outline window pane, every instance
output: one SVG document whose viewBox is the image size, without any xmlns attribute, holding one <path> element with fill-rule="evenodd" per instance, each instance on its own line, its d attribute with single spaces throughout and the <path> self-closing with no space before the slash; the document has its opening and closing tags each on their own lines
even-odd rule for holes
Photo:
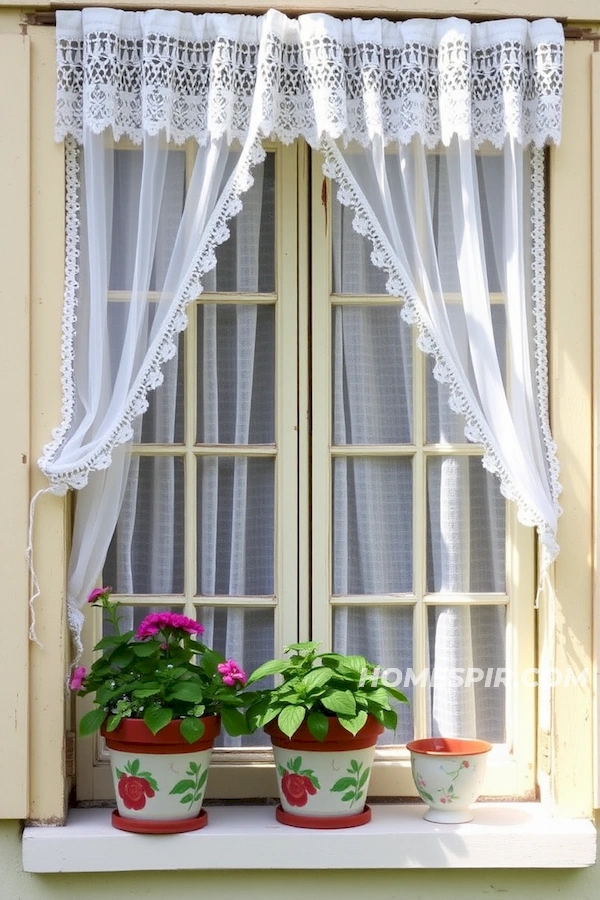
<svg viewBox="0 0 600 900">
<path fill-rule="evenodd" d="M 184 469 L 182 460 L 174 457 L 142 457 L 133 455 L 125 494 L 118 522 L 109 550 L 103 574 L 104 583 L 112 585 L 116 593 L 138 593 L 179 594 L 183 592 L 183 551 Z"/>
<path fill-rule="evenodd" d="M 427 465 L 428 529 L 427 558 L 427 590 L 432 591 L 469 592 L 503 592 L 505 588 L 505 501 L 500 492 L 498 479 L 482 468 L 481 457 L 454 457 L 429 458 Z"/>
<path fill-rule="evenodd" d="M 333 356 L 333 429 L 334 443 L 340 445 L 349 444 L 412 443 L 412 394 L 413 346 L 411 328 L 402 320 L 399 307 L 352 307 L 336 306 L 333 310 L 332 328 Z"/>
<path fill-rule="evenodd" d="M 426 387 L 427 397 L 427 442 L 432 443 L 467 443 L 464 432 L 465 422 L 464 417 L 451 410 L 449 403 L 450 392 L 448 386 L 435 380 L 433 373 L 433 362 L 430 357 L 427 372 L 427 383 Z M 506 313 L 503 303 L 494 303 L 491 307 L 492 327 L 503 381 L 506 386 Z M 464 346 L 466 342 L 466 325 L 462 303 L 446 303 L 446 312 L 454 335 L 459 345 Z M 475 381 L 471 368 L 468 369 L 470 383 L 474 386 Z"/>
<path fill-rule="evenodd" d="M 274 591 L 274 459 L 206 457 L 198 460 L 197 510 L 197 571 L 198 593 L 205 595 L 241 596 L 246 595 L 272 595 Z"/>
<path fill-rule="evenodd" d="M 145 211 L 141 202 L 141 191 L 144 154 L 133 150 L 121 150 L 114 153 L 113 213 L 112 224 L 109 286 L 111 291 L 131 291 L 136 273 L 135 264 L 137 256 L 136 249 L 138 241 L 138 224 Z M 162 289 L 179 227 L 184 204 L 186 156 L 184 150 L 168 150 L 166 158 L 165 183 L 154 246 L 148 250 L 154 255 L 148 291 L 158 291 Z M 142 290 L 147 286 L 140 284 L 138 288 Z M 142 251 L 144 247 L 139 247 L 138 252 Z"/>
<path fill-rule="evenodd" d="M 230 238 L 216 249 L 217 266 L 213 273 L 206 273 L 205 290 L 224 292 L 249 292 L 272 293 L 275 289 L 275 153 L 268 152 L 264 163 L 252 169 L 254 184 L 242 198 L 243 206 L 242 212 L 228 222 Z"/>
<path fill-rule="evenodd" d="M 413 590 L 412 535 L 412 459 L 368 458 L 343 457 L 333 460 L 333 593 L 337 595 L 409 592 Z"/>
<path fill-rule="evenodd" d="M 412 678 L 406 672 L 413 667 L 413 607 L 399 606 L 334 606 L 333 611 L 333 650 L 338 653 L 363 655 L 369 661 L 387 670 L 386 677 L 389 683 L 405 694 L 410 701 L 413 696 Z M 393 732 L 386 729 L 378 743 L 391 744 L 405 743 L 413 737 L 412 704 L 393 703 L 399 714 L 397 729 Z"/>
<path fill-rule="evenodd" d="M 354 212 L 348 207 L 341 205 L 335 197 L 332 206 L 332 272 L 333 292 L 339 294 L 386 294 L 386 283 L 389 277 L 383 270 L 373 265 L 371 257 L 373 247 L 368 239 L 354 230 L 353 226 Z"/>
<path fill-rule="evenodd" d="M 431 607 L 428 611 L 431 687 L 431 736 L 454 736 L 475 737 L 493 742 L 505 741 L 506 715 L 505 711 L 506 649 L 506 612 L 504 606 L 443 606 Z"/>
<path fill-rule="evenodd" d="M 198 307 L 198 410 L 197 439 L 199 443 L 257 444 L 275 442 L 275 306 L 205 304 Z"/>
</svg>

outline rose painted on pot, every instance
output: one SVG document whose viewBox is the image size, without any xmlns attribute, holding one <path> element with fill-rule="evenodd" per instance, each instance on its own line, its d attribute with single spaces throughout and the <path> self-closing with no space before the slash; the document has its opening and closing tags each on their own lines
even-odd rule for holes
<svg viewBox="0 0 600 900">
<path fill-rule="evenodd" d="M 281 790 L 290 806 L 302 807 L 307 804 L 309 795 L 315 795 L 317 791 L 311 780 L 308 776 L 296 774 L 292 772 L 287 772 L 282 776 L 281 786 Z"/>
<path fill-rule="evenodd" d="M 136 776 L 122 774 L 118 782 L 118 792 L 123 801 L 124 805 L 129 809 L 140 810 L 145 807 L 147 798 L 151 798 L 155 796 L 155 792 L 147 779 Z"/>
</svg>

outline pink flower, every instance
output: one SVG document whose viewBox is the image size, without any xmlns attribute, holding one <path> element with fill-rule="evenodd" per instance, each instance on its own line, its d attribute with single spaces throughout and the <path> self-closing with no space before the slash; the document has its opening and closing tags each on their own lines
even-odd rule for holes
<svg viewBox="0 0 600 900">
<path fill-rule="evenodd" d="M 113 589 L 110 585 L 105 587 L 93 589 L 88 596 L 87 602 L 93 604 L 98 600 L 107 599 Z"/>
<path fill-rule="evenodd" d="M 218 672 L 222 675 L 222 679 L 223 683 L 229 686 L 234 686 L 235 682 L 238 681 L 243 685 L 246 681 L 246 674 L 232 658 L 223 663 L 219 663 L 217 667 Z"/>
<path fill-rule="evenodd" d="M 176 630 L 184 631 L 190 634 L 197 634 L 201 635 L 204 631 L 203 625 L 183 615 L 164 611 L 166 612 L 152 613 L 146 616 L 137 629 L 136 636 L 138 640 L 154 636 L 164 629 L 169 628 Z"/>
<path fill-rule="evenodd" d="M 82 666 L 76 668 L 73 673 L 71 677 L 70 684 L 70 688 L 75 691 L 77 691 L 81 688 L 83 680 L 86 674 L 86 668 Z"/>
</svg>

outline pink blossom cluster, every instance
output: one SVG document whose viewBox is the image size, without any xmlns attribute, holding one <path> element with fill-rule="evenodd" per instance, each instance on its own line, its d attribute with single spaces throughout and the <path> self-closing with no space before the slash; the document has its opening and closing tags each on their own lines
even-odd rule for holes
<svg viewBox="0 0 600 900">
<path fill-rule="evenodd" d="M 93 589 L 88 596 L 87 601 L 88 603 L 92 604 L 99 600 L 107 600 L 112 592 L 113 588 L 110 586 L 104 586 L 106 587 L 97 588 Z"/>
<path fill-rule="evenodd" d="M 152 613 L 146 616 L 137 629 L 136 636 L 138 640 L 154 636 L 162 630 L 166 628 L 176 629 L 184 631 L 190 634 L 197 634 L 201 635 L 204 631 L 203 625 L 183 615 L 174 613 L 164 612 Z"/>
<path fill-rule="evenodd" d="M 246 681 L 246 674 L 233 659 L 230 659 L 225 662 L 218 664 L 217 669 L 222 676 L 223 683 L 230 686 L 234 686 L 235 682 L 239 681 L 243 686 Z"/>
<path fill-rule="evenodd" d="M 81 687 L 86 674 L 86 668 L 82 666 L 76 667 L 72 674 L 70 682 L 70 688 L 75 691 L 78 691 Z"/>
</svg>

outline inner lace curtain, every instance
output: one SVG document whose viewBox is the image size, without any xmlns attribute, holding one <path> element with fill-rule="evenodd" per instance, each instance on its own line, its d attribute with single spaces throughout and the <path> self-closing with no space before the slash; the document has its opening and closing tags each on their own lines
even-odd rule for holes
<svg viewBox="0 0 600 900">
<path fill-rule="evenodd" d="M 501 493 L 517 503 L 520 520 L 538 529 L 547 562 L 557 556 L 558 466 L 548 420 L 544 301 L 544 145 L 560 139 L 564 34 L 557 22 L 513 20 L 476 24 L 454 18 L 436 21 L 339 20 L 319 13 L 292 19 L 272 9 L 262 17 L 153 11 L 141 13 L 90 9 L 57 13 L 57 75 L 56 138 L 67 143 L 67 236 L 63 355 L 63 416 L 39 463 L 54 492 L 78 491 L 67 597 L 70 622 L 78 643 L 84 603 L 101 572 L 118 521 L 115 568 L 123 593 L 136 586 L 131 564 L 133 522 L 141 482 L 140 459 L 130 466 L 132 440 L 143 440 L 141 420 L 152 397 L 152 440 L 172 441 L 177 428 L 177 349 L 189 302 L 214 285 L 217 254 L 239 215 L 247 217 L 233 258 L 231 291 L 259 290 L 258 243 L 266 138 L 288 143 L 300 137 L 325 155 L 324 172 L 337 184 L 335 258 L 339 291 L 363 292 L 367 276 L 402 303 L 398 313 L 338 309 L 334 318 L 334 371 L 350 384 L 353 360 L 362 360 L 383 336 L 395 344 L 394 378 L 386 376 L 386 402 L 411 403 L 409 366 L 404 348 L 416 324 L 421 348 L 434 357 L 435 409 L 427 410 L 438 441 L 468 439 L 484 446 L 483 467 L 497 477 Z M 369 464 L 338 460 L 334 466 L 335 548 L 333 592 L 364 594 L 406 589 L 401 550 L 402 515 L 383 520 L 359 494 L 375 490 L 403 502 L 403 475 L 367 471 Z M 246 525 L 270 479 L 241 465 L 224 474 L 215 461 L 202 472 L 202 562 L 198 592 L 237 595 L 272 592 L 268 562 L 261 576 L 249 574 Z M 489 541 L 483 551 L 493 558 L 482 590 L 502 590 L 502 522 L 492 477 L 468 459 L 439 461 L 428 476 L 435 551 L 432 590 L 469 590 L 472 548 L 465 535 L 480 529 L 468 523 L 471 489 L 489 497 Z M 269 439 L 269 409 L 261 420 L 252 402 L 256 345 L 269 326 L 255 305 L 235 312 L 234 390 L 226 424 L 219 394 L 219 351 L 226 328 L 215 305 L 207 305 L 202 325 L 203 441 L 258 442 Z M 167 459 L 155 475 L 151 592 L 175 591 L 177 477 Z M 367 423 L 374 394 L 355 391 L 346 409 L 342 392 L 334 398 L 334 440 L 339 443 L 381 442 Z M 468 609 L 439 610 L 431 638 L 466 666 L 477 630 Z M 389 610 L 374 610 L 375 628 L 390 665 L 397 665 L 399 643 L 410 643 L 410 630 L 384 622 Z M 474 733 L 472 698 L 450 724 L 443 719 L 453 703 L 440 694 L 434 731 Z M 365 632 L 352 609 L 342 609 L 333 621 L 337 649 L 353 651 L 355 633 Z M 176 146 L 191 139 L 198 147 L 184 197 Z M 229 479 L 233 514 L 225 542 L 217 508 L 222 481 Z M 272 636 L 258 615 L 252 627 L 263 657 L 272 655 Z M 235 649 L 245 624 L 233 610 L 225 627 L 227 649 Z M 227 578 L 219 584 L 218 545 L 228 544 Z M 380 546 L 379 531 L 388 555 L 369 560 L 369 547 Z M 138 161 L 115 147 L 141 145 Z M 505 296 L 501 323 L 492 296 Z M 115 289 L 128 300 L 115 305 Z M 487 623 L 500 636 L 501 624 Z"/>
</svg>

